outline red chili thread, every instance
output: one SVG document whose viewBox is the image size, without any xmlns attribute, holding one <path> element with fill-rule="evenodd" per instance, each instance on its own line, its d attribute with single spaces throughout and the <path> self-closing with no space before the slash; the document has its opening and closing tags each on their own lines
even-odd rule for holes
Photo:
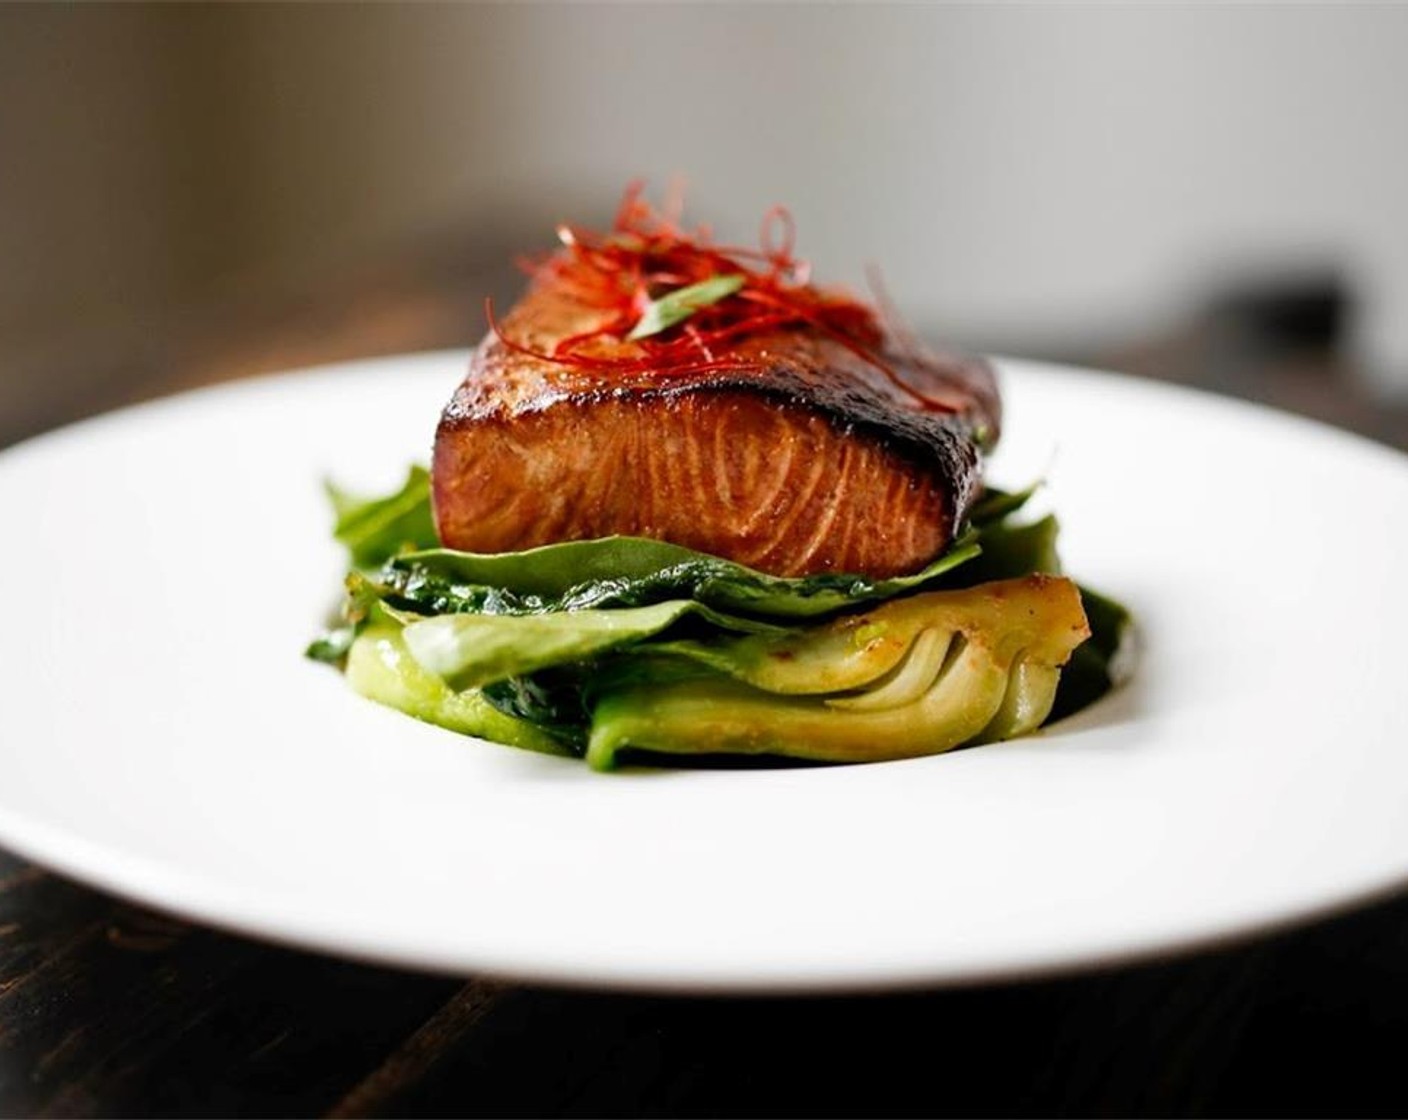
<svg viewBox="0 0 1408 1120">
<path fill-rule="evenodd" d="M 511 339 L 495 319 L 490 301 L 485 301 L 489 327 L 508 349 L 537 359 L 609 377 L 647 374 L 662 378 L 744 370 L 750 364 L 718 355 L 722 345 L 761 331 L 805 327 L 819 331 L 844 346 L 929 410 L 952 412 L 955 405 L 914 388 L 880 355 L 887 333 L 881 314 L 845 291 L 811 285 L 809 263 L 795 255 L 795 222 L 786 207 L 774 206 L 762 217 L 757 248 L 714 244 L 707 226 L 688 231 L 680 223 L 678 197 L 663 214 L 645 201 L 643 181 L 628 184 L 609 233 L 603 234 L 564 223 L 557 228 L 560 250 L 519 260 L 536 284 L 549 284 L 602 314 L 596 327 L 557 341 L 550 350 L 541 350 Z M 651 302 L 667 292 L 726 274 L 742 274 L 746 280 L 738 292 L 699 310 L 678 326 L 628 345 L 623 341 Z"/>
</svg>

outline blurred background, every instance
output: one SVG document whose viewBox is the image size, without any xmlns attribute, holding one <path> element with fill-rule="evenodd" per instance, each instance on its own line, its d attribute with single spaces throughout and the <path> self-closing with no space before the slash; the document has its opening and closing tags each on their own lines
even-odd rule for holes
<svg viewBox="0 0 1408 1120">
<path fill-rule="evenodd" d="M 687 180 L 690 213 L 732 240 L 752 240 L 764 209 L 783 201 L 796 215 L 800 248 L 823 278 L 859 284 L 867 264 L 880 264 L 898 304 L 934 340 L 974 349 L 1100 364 L 1274 402 L 1396 442 L 1408 442 L 1408 64 L 1408 6 L 845 6 L 697 4 L 693 5 L 0 5 L 0 445 L 92 411 L 192 384 L 359 355 L 470 344 L 483 332 L 482 296 L 512 297 L 515 252 L 548 245 L 556 221 L 606 222 L 627 179 Z"/>
</svg>

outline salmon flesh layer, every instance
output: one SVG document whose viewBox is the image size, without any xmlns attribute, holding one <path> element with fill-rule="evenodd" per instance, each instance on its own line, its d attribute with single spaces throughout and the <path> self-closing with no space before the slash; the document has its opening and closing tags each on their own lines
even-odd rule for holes
<svg viewBox="0 0 1408 1120">
<path fill-rule="evenodd" d="M 823 332 L 783 329 L 745 337 L 720 356 L 731 368 L 693 374 L 615 376 L 590 372 L 524 355 L 490 334 L 473 357 L 469 373 L 446 408 L 437 431 L 433 461 L 433 507 L 445 547 L 488 554 L 618 534 L 666 540 L 780 576 L 848 571 L 878 577 L 914 572 L 946 549 L 980 486 L 980 445 L 996 439 L 1000 407 L 992 369 L 982 361 L 928 355 L 909 359 L 887 352 L 884 360 L 908 386 L 949 410 L 930 408 L 865 358 Z M 592 326 L 592 311 L 545 286 L 529 293 L 501 324 L 506 337 L 540 352 Z"/>
</svg>

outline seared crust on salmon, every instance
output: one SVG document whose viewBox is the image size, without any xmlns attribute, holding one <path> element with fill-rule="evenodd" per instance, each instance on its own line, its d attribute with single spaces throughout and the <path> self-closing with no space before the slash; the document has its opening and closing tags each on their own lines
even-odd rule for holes
<svg viewBox="0 0 1408 1120">
<path fill-rule="evenodd" d="M 723 367 L 704 372 L 610 376 L 530 356 L 491 333 L 475 352 L 468 375 L 441 416 L 433 457 L 433 499 L 440 538 L 447 548 L 490 553 L 619 534 L 663 539 L 782 576 L 848 571 L 878 577 L 914 572 L 947 548 L 980 486 L 980 446 L 995 440 L 1001 415 L 992 368 L 980 360 L 884 353 L 886 363 L 910 392 L 852 347 L 821 330 L 785 328 L 745 335 L 729 344 Z M 538 285 L 503 320 L 501 334 L 540 354 L 592 326 L 594 310 L 549 285 Z"/>
</svg>

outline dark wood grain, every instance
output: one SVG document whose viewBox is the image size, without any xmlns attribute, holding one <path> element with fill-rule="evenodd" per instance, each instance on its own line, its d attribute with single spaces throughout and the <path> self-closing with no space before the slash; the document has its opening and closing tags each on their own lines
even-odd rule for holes
<svg viewBox="0 0 1408 1120">
<path fill-rule="evenodd" d="M 481 980 L 472 980 L 463 986 L 381 1063 L 372 1070 L 327 1111 L 329 1117 L 357 1117 L 382 1115 L 404 1094 L 410 1091 L 456 1047 L 466 1035 L 494 1009 L 503 991 L 502 986 Z"/>
<path fill-rule="evenodd" d="M 867 997 L 810 999 L 689 999 L 555 990 L 493 981 L 408 974 L 270 946 L 149 913 L 0 853 L 0 1115 L 70 1116 L 803 1115 L 1389 1115 L 1408 1110 L 1400 1062 L 1408 1036 L 1408 898 L 1395 899 L 1301 929 L 1179 959 L 1042 982 Z M 451 243 L 317 293 L 286 293 L 194 314 L 159 347 L 109 345 L 69 357 L 101 391 L 69 405 L 43 393 L 0 425 L 0 442 L 109 403 L 231 376 L 344 357 L 467 343 L 476 332 L 483 271 L 446 264 L 457 258 Z M 1354 370 L 1332 352 L 1219 349 L 1217 332 L 1191 324 L 1186 332 L 1109 352 L 1066 356 L 1275 403 L 1408 448 L 1408 412 L 1371 401 L 1355 389 Z"/>
<path fill-rule="evenodd" d="M 53 877 L 44 875 L 4 896 L 4 922 L 17 928 L 5 938 L 0 999 L 0 1115 L 229 1114 L 251 1111 L 297 1114 L 321 1111 L 433 1014 L 459 983 L 437 978 L 404 976 L 226 937 L 131 907 Z"/>
</svg>

